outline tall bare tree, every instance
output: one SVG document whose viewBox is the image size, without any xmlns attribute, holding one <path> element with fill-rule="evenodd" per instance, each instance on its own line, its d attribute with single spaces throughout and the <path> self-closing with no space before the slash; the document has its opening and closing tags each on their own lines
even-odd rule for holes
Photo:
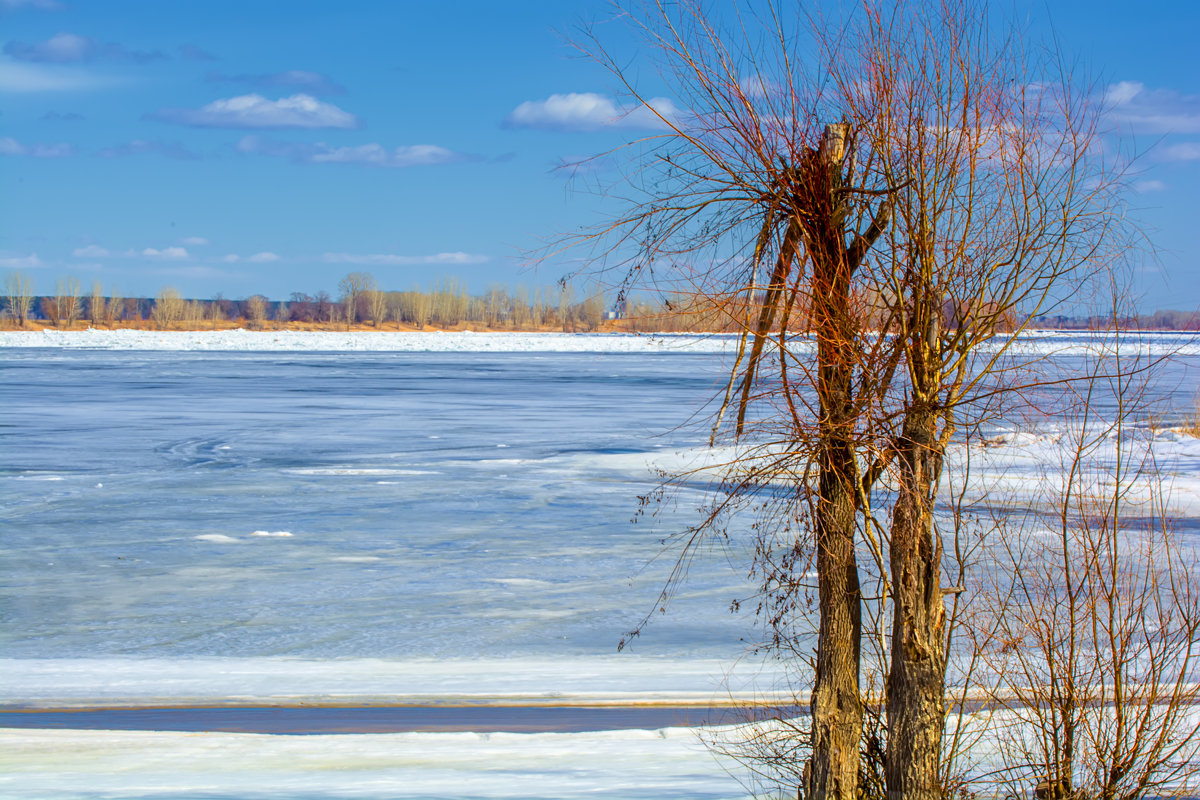
<svg viewBox="0 0 1200 800">
<path fill-rule="evenodd" d="M 56 293 L 53 301 L 57 310 L 57 318 L 69 329 L 79 317 L 81 289 L 79 279 L 69 276 L 56 282 Z"/>
<path fill-rule="evenodd" d="M 627 212 L 583 239 L 607 270 L 623 270 L 625 286 L 686 286 L 730 315 L 743 331 L 717 426 L 730 408 L 732 435 L 759 446 L 757 459 L 740 459 L 723 488 L 734 490 L 705 520 L 707 524 L 782 475 L 793 475 L 791 518 L 803 507 L 807 523 L 792 542 L 760 532 L 755 564 L 772 641 L 782 652 L 803 652 L 792 632 L 804 605 L 809 552 L 816 562 L 818 614 L 809 757 L 800 789 L 809 798 L 857 797 L 864 709 L 860 680 L 863 605 L 856 544 L 872 555 L 878 587 L 875 620 L 890 610 L 891 624 L 879 655 L 886 680 L 886 790 L 893 796 L 932 798 L 945 794 L 942 760 L 947 639 L 941 540 L 934 515 L 945 451 L 1004 388 L 1001 364 L 1012 340 L 1011 321 L 1040 314 L 1078 286 L 1115 229 L 1114 180 L 1094 158 L 1096 112 L 1057 63 L 1033 64 L 1017 30 L 996 37 L 986 2 L 955 0 L 934 7 L 866 1 L 858 12 L 832 22 L 771 6 L 725 15 L 698 2 L 649 3 L 628 15 L 686 112 L 675 114 L 638 93 L 620 62 L 593 36 L 584 47 L 610 69 L 667 132 L 638 143 L 627 182 L 609 189 L 628 201 Z M 684 537 L 684 565 L 707 528 L 703 523 Z M 891 506 L 891 525 L 877 524 L 874 509 Z M 875 490 L 887 474 L 890 492 Z"/>
<path fill-rule="evenodd" d="M 31 314 L 33 299 L 33 281 L 18 270 L 6 274 L 4 283 L 8 304 L 8 310 L 15 319 L 20 327 L 24 328 Z"/>
<path fill-rule="evenodd" d="M 366 297 L 377 288 L 373 276 L 365 272 L 352 272 L 343 277 L 338 286 L 341 296 L 345 318 L 347 325 L 354 325 L 359 320 L 359 307 L 360 299 Z"/>
</svg>

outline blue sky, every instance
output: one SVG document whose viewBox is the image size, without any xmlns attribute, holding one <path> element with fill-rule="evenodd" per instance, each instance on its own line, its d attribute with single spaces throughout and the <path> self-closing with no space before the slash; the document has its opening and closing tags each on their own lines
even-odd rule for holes
<svg viewBox="0 0 1200 800">
<path fill-rule="evenodd" d="M 602 68 L 576 55 L 562 38 L 583 20 L 610 16 L 607 1 L 331 2 L 256 0 L 0 0 L 0 273 L 19 268 L 46 294 L 67 274 L 128 296 L 152 295 L 168 284 L 193 297 L 332 291 L 346 271 L 369 270 L 384 288 L 405 289 L 455 275 L 480 292 L 491 283 L 541 285 L 556 281 L 562 267 L 551 262 L 530 273 L 521 254 L 553 236 L 596 221 L 605 201 L 572 189 L 555 164 L 605 150 L 650 131 L 644 114 L 614 124 L 615 81 Z M 1140 154 L 1130 178 L 1132 206 L 1158 251 L 1138 275 L 1144 309 L 1200 307 L 1200 242 L 1195 235 L 1200 207 L 1200 73 L 1193 55 L 1200 14 L 1197 0 L 1133 3 L 1011 0 L 1040 40 L 1052 29 L 1061 47 L 1114 98 L 1113 120 Z M 613 24 L 615 45 L 651 97 L 665 93 L 657 78 Z"/>
</svg>

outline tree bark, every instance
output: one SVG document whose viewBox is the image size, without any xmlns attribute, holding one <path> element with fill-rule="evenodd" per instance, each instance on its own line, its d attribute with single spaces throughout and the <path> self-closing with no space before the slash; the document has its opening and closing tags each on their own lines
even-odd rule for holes
<svg viewBox="0 0 1200 800">
<path fill-rule="evenodd" d="M 942 454 L 936 434 L 937 418 L 934 411 L 918 401 L 907 412 L 897 455 L 900 489 L 893 513 L 890 556 L 892 580 L 893 620 L 890 670 L 887 687 L 887 738 L 886 775 L 888 798 L 911 800 L 932 800 L 943 797 L 939 766 L 945 715 L 944 694 L 945 666 L 945 612 L 940 582 L 941 542 L 934 529 L 932 511 L 942 465 Z"/>
<path fill-rule="evenodd" d="M 846 256 L 844 199 L 840 191 L 848 131 L 844 125 L 829 125 L 819 151 L 803 165 L 800 175 L 801 206 L 808 212 L 803 228 L 805 245 L 812 267 L 812 324 L 817 339 L 819 420 L 818 493 L 815 515 L 819 608 L 819 627 L 815 683 L 811 703 L 813 752 L 806 771 L 807 797 L 821 800 L 857 800 L 860 742 L 864 716 L 859 684 L 861 649 L 861 597 L 855 550 L 857 507 L 853 385 L 856 344 L 851 305 L 850 281 L 854 267 Z"/>
</svg>

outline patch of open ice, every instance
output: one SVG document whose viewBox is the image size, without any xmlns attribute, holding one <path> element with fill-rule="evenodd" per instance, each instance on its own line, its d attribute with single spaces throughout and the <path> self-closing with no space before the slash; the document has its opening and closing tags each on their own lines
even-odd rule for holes
<svg viewBox="0 0 1200 800">
<path fill-rule="evenodd" d="M 198 540 L 216 543 L 237 543 L 242 540 L 222 534 L 203 534 L 193 537 Z"/>
</svg>

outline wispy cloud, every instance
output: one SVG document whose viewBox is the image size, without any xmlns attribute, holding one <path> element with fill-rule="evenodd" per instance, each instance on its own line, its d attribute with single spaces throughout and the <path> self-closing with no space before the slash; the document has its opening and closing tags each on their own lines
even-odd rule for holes
<svg viewBox="0 0 1200 800">
<path fill-rule="evenodd" d="M 144 118 L 201 128 L 268 129 L 299 128 L 303 129 L 326 128 L 352 129 L 362 126 L 357 117 L 331 104 L 324 103 L 309 95 L 298 94 L 272 101 L 256 93 L 213 101 L 199 109 L 163 109 L 146 115 Z"/>
<path fill-rule="evenodd" d="M 1185 142 L 1164 147 L 1161 152 L 1162 156 L 1168 160 L 1179 161 L 1189 161 L 1200 160 L 1200 142 Z"/>
<path fill-rule="evenodd" d="M 0 268 L 19 269 L 38 268 L 44 266 L 44 263 L 35 252 L 25 256 L 5 257 L 0 257 Z"/>
<path fill-rule="evenodd" d="M 160 249 L 156 248 L 144 248 L 139 255 L 149 258 L 168 260 L 185 260 L 189 258 L 189 253 L 185 248 L 176 246 L 171 246 Z"/>
<path fill-rule="evenodd" d="M 55 0 L 0 0 L 0 12 L 9 12 L 27 8 L 31 9 L 49 11 L 56 11 L 64 9 L 64 4 Z"/>
<path fill-rule="evenodd" d="M 191 44 L 182 44 L 177 49 L 181 57 L 187 60 L 198 61 L 214 61 L 218 60 L 215 56 L 195 45 Z"/>
<path fill-rule="evenodd" d="M 1141 82 L 1125 81 L 1108 86 L 1104 94 L 1105 112 L 1110 120 L 1121 126 L 1137 132 L 1164 134 L 1173 133 L 1200 133 L 1200 95 L 1187 95 L 1171 89 L 1148 89 Z"/>
<path fill-rule="evenodd" d="M 224 263 L 236 263 L 240 262 L 253 263 L 272 263 L 280 260 L 280 256 L 273 252 L 268 251 L 264 251 L 248 256 L 243 256 L 236 254 L 228 254 L 219 259 Z"/>
<path fill-rule="evenodd" d="M 62 113 L 54 111 L 48 111 L 39 118 L 43 121 L 64 122 L 81 121 L 85 119 L 83 115 L 74 112 Z"/>
<path fill-rule="evenodd" d="M 275 89 L 292 90 L 314 95 L 341 95 L 347 91 L 344 87 L 323 74 L 300 70 L 289 70 L 284 72 L 265 74 L 238 74 L 232 75 L 219 72 L 211 72 L 206 76 L 205 81 L 220 83 L 239 83 L 266 90 Z"/>
<path fill-rule="evenodd" d="M 146 51 L 130 50 L 117 43 L 104 43 L 94 38 L 70 33 L 60 33 L 47 40 L 35 43 L 11 41 L 5 44 L 2 52 L 14 59 L 28 62 L 58 64 L 103 61 L 146 63 L 167 59 L 166 55 L 160 51 Z"/>
<path fill-rule="evenodd" d="M 90 244 L 76 249 L 72 251 L 72 256 L 83 258 L 105 258 L 110 255 L 110 251 L 103 247 L 94 244 Z"/>
<path fill-rule="evenodd" d="M 564 131 L 594 131 L 606 128 L 663 129 L 669 127 L 664 120 L 676 121 L 682 114 L 670 99 L 664 98 L 653 98 L 645 105 L 628 108 L 620 106 L 610 97 L 594 93 L 553 94 L 548 99 L 522 102 L 504 120 L 504 126 Z"/>
<path fill-rule="evenodd" d="M 46 144 L 40 143 L 25 145 L 10 137 L 2 137 L 0 141 L 0 155 L 15 156 L 24 156 L 38 158 L 58 158 L 73 155 L 75 151 L 72 145 L 65 143 Z"/>
<path fill-rule="evenodd" d="M 298 163 L 320 164 L 325 163 L 357 164 L 366 166 L 398 168 L 452 163 L 473 160 L 473 157 L 435 145 L 415 145 L 387 148 L 377 143 L 354 146 L 333 147 L 325 143 L 316 144 L 283 142 L 255 136 L 245 136 L 236 144 L 238 152 L 286 158 Z"/>
<path fill-rule="evenodd" d="M 210 242 L 207 238 L 196 236 L 189 236 L 180 240 L 183 245 L 194 246 L 206 246 L 210 244 Z"/>
<path fill-rule="evenodd" d="M 145 140 L 134 140 L 130 142 L 116 145 L 98 151 L 97 155 L 103 158 L 113 158 L 151 154 L 156 154 L 171 159 L 193 161 L 202 159 L 200 155 L 187 149 L 183 144 L 177 141 Z"/>
<path fill-rule="evenodd" d="M 436 264 L 451 265 L 464 265 L 485 263 L 490 260 L 488 256 L 461 252 L 444 252 L 432 255 L 416 256 L 385 254 L 324 253 L 324 262 L 329 263 L 383 266 L 402 266 Z"/>
<path fill-rule="evenodd" d="M 1148 179 L 1135 182 L 1132 186 L 1135 193 L 1144 194 L 1163 191 L 1168 187 L 1163 181 L 1154 179 Z"/>
<path fill-rule="evenodd" d="M 103 87 L 115 83 L 112 78 L 93 74 L 70 65 L 45 65 L 19 62 L 4 58 L 0 63 L 0 92 L 15 93 L 55 92 L 83 90 Z"/>
</svg>

